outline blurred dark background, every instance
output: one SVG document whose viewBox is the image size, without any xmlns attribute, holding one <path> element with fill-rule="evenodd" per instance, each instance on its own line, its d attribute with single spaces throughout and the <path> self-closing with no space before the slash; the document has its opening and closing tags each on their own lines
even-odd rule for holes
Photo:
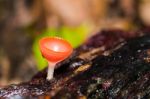
<svg viewBox="0 0 150 99">
<path fill-rule="evenodd" d="M 55 29 L 55 33 L 58 29 L 59 31 L 57 35 L 61 35 L 62 27 L 67 27 L 64 31 L 74 28 L 74 29 L 70 31 L 76 31 L 76 29 L 82 27 L 77 31 L 82 33 L 82 28 L 83 24 L 87 29 L 85 39 L 89 37 L 98 31 L 105 29 L 121 29 L 126 31 L 135 30 L 146 27 L 150 26 L 150 0 L 0 0 L 0 87 L 5 85 L 14 83 L 18 83 L 22 81 L 28 81 L 35 74 L 42 69 L 38 69 L 38 59 L 35 59 L 35 53 L 34 55 L 35 50 L 32 49 L 35 41 L 45 30 L 50 29 Z M 77 44 L 75 47 L 79 46 L 81 44 Z M 65 35 L 69 35 L 67 31 Z M 72 39 L 71 35 L 68 37 Z M 49 31 L 52 32 L 54 31 Z M 80 38 L 80 33 L 79 36 Z"/>
</svg>

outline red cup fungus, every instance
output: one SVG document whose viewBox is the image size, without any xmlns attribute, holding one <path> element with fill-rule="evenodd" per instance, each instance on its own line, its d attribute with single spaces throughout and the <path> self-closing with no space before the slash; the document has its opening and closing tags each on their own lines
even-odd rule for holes
<svg viewBox="0 0 150 99">
<path fill-rule="evenodd" d="M 48 62 L 48 69 L 47 80 L 51 80 L 53 77 L 54 70 L 57 63 L 65 59 L 70 55 L 71 55 L 71 54 L 73 50 L 72 46 L 65 40 L 61 38 L 55 37 L 45 37 L 43 38 L 39 41 L 39 43 L 40 49 L 43 56 Z"/>
</svg>

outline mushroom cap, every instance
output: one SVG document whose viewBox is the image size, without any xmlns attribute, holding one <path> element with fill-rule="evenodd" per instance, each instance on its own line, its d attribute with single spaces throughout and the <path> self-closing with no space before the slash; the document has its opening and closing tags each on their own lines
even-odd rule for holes
<svg viewBox="0 0 150 99">
<path fill-rule="evenodd" d="M 55 37 L 46 37 L 42 38 L 39 42 L 41 52 L 44 58 L 50 62 L 55 63 L 59 62 L 65 59 L 72 53 L 73 49 L 69 42 L 68 42 L 65 40 L 61 38 Z"/>
</svg>

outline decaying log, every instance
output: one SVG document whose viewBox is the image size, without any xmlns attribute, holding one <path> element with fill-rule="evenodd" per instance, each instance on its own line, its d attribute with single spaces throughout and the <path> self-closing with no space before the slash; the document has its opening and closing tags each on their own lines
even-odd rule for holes
<svg viewBox="0 0 150 99">
<path fill-rule="evenodd" d="M 150 98 L 150 35 L 148 35 L 137 37 L 130 38 L 133 36 L 126 36 L 116 31 L 115 32 L 111 31 L 106 31 L 96 35 L 91 38 L 84 44 L 82 46 L 75 50 L 71 57 L 70 57 L 58 65 L 58 67 L 55 71 L 54 78 L 50 81 L 46 81 L 46 69 L 42 71 L 35 75 L 31 81 L 19 84 L 20 85 L 11 85 L 5 88 L 1 88 L 0 93 L 0 97 L 5 98 L 17 98 L 21 99 L 28 98 L 43 98 L 50 99 L 48 98 L 57 99 L 105 99 L 109 98 L 114 99 L 119 98 L 119 99 L 123 98 L 136 99 L 146 99 Z"/>
</svg>

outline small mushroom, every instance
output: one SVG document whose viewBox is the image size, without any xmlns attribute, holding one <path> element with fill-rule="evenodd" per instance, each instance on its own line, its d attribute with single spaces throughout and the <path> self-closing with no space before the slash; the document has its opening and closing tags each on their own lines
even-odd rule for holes
<svg viewBox="0 0 150 99">
<path fill-rule="evenodd" d="M 69 56 L 70 56 L 73 51 L 73 49 L 71 45 L 65 40 L 61 38 L 55 37 L 44 37 L 46 38 L 42 38 L 39 42 L 41 52 L 43 56 L 48 62 L 48 69 L 47 80 L 51 80 L 53 77 L 55 67 L 57 63 L 65 59 Z"/>
</svg>

